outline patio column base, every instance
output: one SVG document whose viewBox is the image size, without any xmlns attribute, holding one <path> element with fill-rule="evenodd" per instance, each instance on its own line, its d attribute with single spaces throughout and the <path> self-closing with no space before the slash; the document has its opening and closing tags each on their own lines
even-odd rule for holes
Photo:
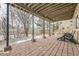
<svg viewBox="0 0 79 59">
<path fill-rule="evenodd" d="M 54 33 L 51 34 L 54 35 Z"/>
<path fill-rule="evenodd" d="M 43 36 L 44 40 L 46 37 L 47 36 Z"/>
<path fill-rule="evenodd" d="M 32 42 L 36 42 L 35 38 L 34 40 L 33 38 Z"/>
<path fill-rule="evenodd" d="M 49 36 L 51 36 L 50 34 Z"/>
<path fill-rule="evenodd" d="M 8 46 L 4 48 L 4 52 L 12 50 L 12 47 L 10 46 Z"/>
</svg>

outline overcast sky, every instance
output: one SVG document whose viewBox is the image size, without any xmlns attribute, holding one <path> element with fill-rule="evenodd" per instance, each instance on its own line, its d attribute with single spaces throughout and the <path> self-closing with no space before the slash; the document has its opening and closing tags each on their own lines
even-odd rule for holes
<svg viewBox="0 0 79 59">
<path fill-rule="evenodd" d="M 2 16 L 6 17 L 6 4 L 1 4 L 0 2 L 0 18 Z"/>
</svg>

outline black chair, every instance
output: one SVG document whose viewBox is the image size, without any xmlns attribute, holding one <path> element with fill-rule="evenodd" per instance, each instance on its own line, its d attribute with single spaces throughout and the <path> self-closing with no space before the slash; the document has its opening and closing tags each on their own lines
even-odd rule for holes
<svg viewBox="0 0 79 59">
<path fill-rule="evenodd" d="M 70 33 L 66 33 L 61 37 L 57 38 L 57 40 L 66 41 L 67 40 L 76 44 L 78 43 L 74 40 L 74 34 Z"/>
</svg>

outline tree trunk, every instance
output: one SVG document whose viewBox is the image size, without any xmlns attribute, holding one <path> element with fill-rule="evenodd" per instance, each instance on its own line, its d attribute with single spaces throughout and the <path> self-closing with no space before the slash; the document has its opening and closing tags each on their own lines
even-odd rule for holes
<svg viewBox="0 0 79 59">
<path fill-rule="evenodd" d="M 16 21 L 17 31 L 17 38 L 19 38 L 19 26 L 18 21 Z"/>
<path fill-rule="evenodd" d="M 14 38 L 16 37 L 15 34 L 13 23 L 13 18 L 12 20 L 12 24 L 13 28 L 12 26 Z"/>
<path fill-rule="evenodd" d="M 27 37 L 28 37 L 28 33 L 29 29 L 27 25 L 27 28 L 25 23 L 24 25 L 24 28 L 26 36 Z"/>
</svg>

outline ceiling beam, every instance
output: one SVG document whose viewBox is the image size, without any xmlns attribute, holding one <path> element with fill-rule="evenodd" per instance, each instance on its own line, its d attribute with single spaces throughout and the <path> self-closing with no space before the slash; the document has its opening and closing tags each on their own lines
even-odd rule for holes
<svg viewBox="0 0 79 59">
<path fill-rule="evenodd" d="M 35 10 L 34 9 L 35 7 L 39 7 L 37 6 L 41 4 L 39 3 L 34 3 L 36 4 L 32 5 L 31 9 Z"/>
<path fill-rule="evenodd" d="M 50 16 L 48 17 L 51 18 L 60 18 L 58 17 L 62 16 L 66 15 L 64 16 L 69 17 L 71 18 L 71 14 L 72 16 L 71 12 L 67 13 L 64 14 L 64 12 L 62 15 L 58 15 L 54 17 Z M 68 16 L 68 15 L 69 15 L 70 16 Z M 62 17 L 62 18 L 63 18 L 64 17 Z"/>
<path fill-rule="evenodd" d="M 58 21 L 59 19 L 59 21 L 63 20 L 67 20 L 68 18 L 71 19 L 72 18 L 72 14 L 70 13 L 66 13 L 64 16 L 64 14 L 60 16 L 55 17 L 52 19 L 56 19 L 52 21 Z M 69 17 L 67 16 L 70 15 Z M 52 17 L 51 16 L 51 18 L 52 18 Z"/>
<path fill-rule="evenodd" d="M 20 6 L 16 8 L 26 11 L 27 12 L 31 13 L 31 14 L 34 14 L 36 16 L 40 17 L 41 18 L 46 20 L 56 21 L 51 19 L 56 19 L 56 20 L 59 19 L 60 20 L 68 19 L 69 18 L 69 19 L 73 17 L 70 17 L 73 16 L 73 13 L 74 13 L 75 7 L 72 6 L 72 7 L 65 7 L 65 6 L 68 6 L 64 4 L 65 6 L 63 6 L 63 4 L 62 5 L 63 7 L 60 7 L 58 8 L 58 6 L 55 7 L 54 5 L 52 6 L 52 4 L 42 4 L 41 3 L 36 5 L 35 4 L 30 4 L 30 6 L 29 7 L 27 7 L 29 4 L 28 5 L 24 5 L 24 4 L 18 3 L 18 4 L 16 3 L 15 5 Z M 54 8 L 51 9 L 55 9 L 55 10 L 53 10 L 53 11 L 52 10 L 50 11 L 49 8 L 47 8 L 48 6 L 53 7 L 54 6 Z M 49 10 L 49 12 L 46 13 L 46 12 L 41 12 L 42 10 L 45 10 L 45 9 Z M 39 13 L 40 11 L 41 13 Z M 56 4 L 56 5 L 58 5 Z M 43 9 L 43 8 L 45 8 Z M 36 10 L 38 10 L 36 11 Z M 70 4 L 71 5 L 71 4 Z M 75 5 L 74 5 L 75 6 Z M 64 7 L 65 7 L 65 8 Z M 60 8 L 60 9 L 59 8 Z M 56 9 L 57 9 L 57 10 Z M 56 10 L 56 11 L 55 10 Z M 52 12 L 51 12 L 52 11 Z M 50 13 L 49 13 L 50 12 Z M 70 13 L 70 14 L 69 13 Z"/>
<path fill-rule="evenodd" d="M 56 3 L 53 4 L 50 6 L 42 10 L 41 12 L 45 12 L 46 10 L 46 12 L 50 10 L 53 10 L 61 6 L 63 6 L 63 4 L 61 4 L 59 5 L 58 3 L 54 4 Z"/>
<path fill-rule="evenodd" d="M 16 6 L 14 7 L 18 7 L 17 8 L 22 10 L 22 9 L 26 12 L 33 14 L 34 14 L 34 15 L 46 20 L 51 20 L 49 18 L 45 17 L 45 16 L 35 12 L 30 10 L 31 9 L 27 8 L 21 4 L 17 3 L 19 4 L 12 4 Z"/>
<path fill-rule="evenodd" d="M 35 3 L 30 3 L 26 6 L 29 7 L 33 6 L 31 5 Z M 21 4 L 22 4 L 22 3 L 21 2 Z"/>
<path fill-rule="evenodd" d="M 74 13 L 70 11 L 73 11 L 74 10 L 73 7 L 70 7 L 70 9 L 68 8 L 61 10 L 56 11 L 52 13 L 51 11 L 51 13 L 47 13 L 47 16 L 51 15 L 49 16 L 53 17 L 59 16 L 66 13 L 67 13 L 71 12 L 71 14 L 72 14 Z M 60 12 L 61 11 L 63 12 Z"/>
<path fill-rule="evenodd" d="M 36 11 L 47 4 L 43 3 L 41 3 L 39 6 L 34 8 L 35 12 Z"/>
<path fill-rule="evenodd" d="M 56 11 L 64 9 L 64 10 L 70 6 L 71 5 L 73 4 L 68 4 L 66 5 L 61 6 L 63 7 L 58 7 L 54 9 L 53 8 L 50 10 L 51 9 L 47 10 L 49 9 L 41 11 L 42 13 L 46 12 L 44 13 L 48 12 L 49 13 L 56 12 Z"/>
<path fill-rule="evenodd" d="M 37 12 L 39 13 L 42 9 L 43 10 L 48 7 L 52 5 L 52 4 L 49 3 L 48 5 L 48 3 L 36 11 Z"/>
</svg>

